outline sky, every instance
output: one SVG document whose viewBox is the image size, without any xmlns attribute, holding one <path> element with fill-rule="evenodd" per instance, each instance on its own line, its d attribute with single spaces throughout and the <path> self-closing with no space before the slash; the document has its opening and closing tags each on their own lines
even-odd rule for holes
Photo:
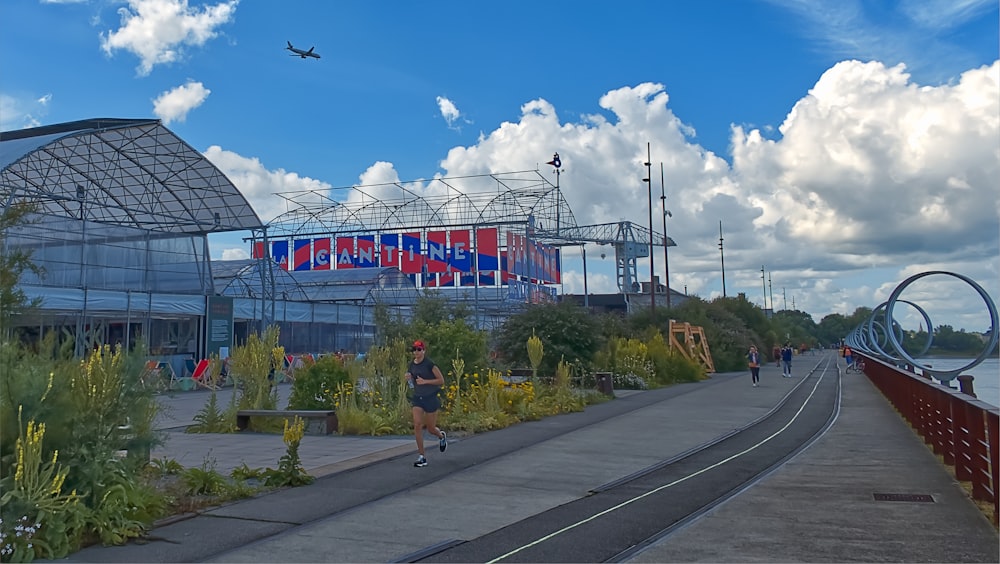
<svg viewBox="0 0 1000 564">
<path fill-rule="evenodd" d="M 670 287 L 708 300 L 723 294 L 723 263 L 727 296 L 743 293 L 756 305 L 809 312 L 818 323 L 825 315 L 880 305 L 907 277 L 934 270 L 967 276 L 995 301 L 1000 294 L 1000 18 L 997 0 L 775 0 L 482 2 L 170 0 L 4 0 L 0 13 L 0 130 L 9 130 L 98 117 L 158 119 L 222 170 L 245 195 L 265 223 L 285 211 L 281 192 L 537 169 L 548 175 L 553 152 L 562 158 L 561 188 L 580 226 L 626 220 L 649 226 L 645 160 L 648 142 L 654 170 L 654 230 L 663 232 L 657 173 L 662 162 L 668 218 Z M 900 293 L 896 319 L 922 320 L 916 304 L 938 325 L 984 332 L 991 326 L 986 303 L 974 287 L 951 275 L 922 276 Z M 613 253 L 608 247 L 587 247 L 587 287 L 590 293 L 616 292 Z M 579 248 L 564 250 L 562 292 L 583 292 L 583 265 Z M 250 251 L 239 233 L 211 238 L 213 259 L 243 258 Z M 320 54 L 321 59 L 294 58 L 285 48 L 287 41 Z M 656 274 L 664 279 L 662 248 L 653 256 Z M 648 280 L 649 262 L 639 261 L 640 278 Z M 725 256 L 718 251 L 721 221 Z"/>
</svg>

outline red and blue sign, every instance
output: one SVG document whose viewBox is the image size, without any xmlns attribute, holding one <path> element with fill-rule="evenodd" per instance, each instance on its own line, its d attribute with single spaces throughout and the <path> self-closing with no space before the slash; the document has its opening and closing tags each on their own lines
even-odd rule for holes
<svg viewBox="0 0 1000 564">
<path fill-rule="evenodd" d="M 271 241 L 271 257 L 282 269 L 297 271 L 384 267 L 396 267 L 424 286 L 482 286 L 507 285 L 511 280 L 537 284 L 551 284 L 561 282 L 559 249 L 538 242 L 525 235 L 508 232 L 506 248 L 501 251 L 498 227 L 476 229 L 438 230 L 423 232 L 392 233 Z M 252 256 L 257 258 L 263 255 L 264 242 L 253 241 Z M 499 281 L 495 272 L 500 272 Z"/>
</svg>

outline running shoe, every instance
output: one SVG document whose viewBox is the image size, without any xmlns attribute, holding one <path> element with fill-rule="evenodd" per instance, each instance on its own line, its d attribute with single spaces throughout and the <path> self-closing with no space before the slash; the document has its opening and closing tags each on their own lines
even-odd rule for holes
<svg viewBox="0 0 1000 564">
<path fill-rule="evenodd" d="M 439 441 L 439 448 L 441 452 L 445 452 L 448 446 L 446 433 L 442 430 Z"/>
<path fill-rule="evenodd" d="M 424 467 L 428 465 L 428 462 L 426 458 L 422 455 L 420 455 L 414 463 L 414 467 Z"/>
</svg>

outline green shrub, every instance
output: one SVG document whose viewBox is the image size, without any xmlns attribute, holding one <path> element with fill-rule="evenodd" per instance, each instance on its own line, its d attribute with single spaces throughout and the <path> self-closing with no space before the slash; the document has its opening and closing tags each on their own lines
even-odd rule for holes
<svg viewBox="0 0 1000 564">
<path fill-rule="evenodd" d="M 196 467 L 188 468 L 181 473 L 181 479 L 186 487 L 186 492 L 190 495 L 219 495 L 225 491 L 227 484 L 226 478 L 215 470 L 214 465 L 204 464 L 200 467 Z"/>
<path fill-rule="evenodd" d="M 529 338 L 534 334 L 542 341 L 545 354 L 538 369 L 539 376 L 546 377 L 554 375 L 558 363 L 561 359 L 584 368 L 591 367 L 594 352 L 599 349 L 602 336 L 596 318 L 586 310 L 565 300 L 555 304 L 531 304 L 522 312 L 507 318 L 497 337 L 497 346 L 505 362 L 512 368 L 524 368 L 530 366 L 526 344 Z"/>
<path fill-rule="evenodd" d="M 230 476 L 236 481 L 259 480 L 263 478 L 265 474 L 264 468 L 251 468 L 244 462 L 239 467 L 232 469 Z"/>
<path fill-rule="evenodd" d="M 302 419 L 296 416 L 290 425 L 287 418 L 284 423 L 283 441 L 286 445 L 286 453 L 280 458 L 277 469 L 267 468 L 264 472 L 265 484 L 270 487 L 302 486 L 312 483 L 315 478 L 308 474 L 303 467 L 298 451 L 304 432 L 305 425 Z"/>
<path fill-rule="evenodd" d="M 341 360 L 334 355 L 326 355 L 317 360 L 314 364 L 299 370 L 296 374 L 289 400 L 289 408 L 309 410 L 335 408 L 335 396 L 338 386 L 342 384 L 351 383 L 351 376 L 349 370 Z"/>
<path fill-rule="evenodd" d="M 231 351 L 229 375 L 236 387 L 238 398 L 236 405 L 238 409 L 275 409 L 277 404 L 277 390 L 272 379 L 278 371 L 282 369 L 284 364 L 284 348 L 278 345 L 279 327 L 271 325 L 267 328 L 262 336 L 252 332 L 243 345 L 233 347 Z"/>
<path fill-rule="evenodd" d="M 236 429 L 235 418 L 235 410 L 221 410 L 218 404 L 216 392 L 212 391 L 206 404 L 193 418 L 197 424 L 187 427 L 186 432 L 191 433 L 231 433 Z"/>
</svg>

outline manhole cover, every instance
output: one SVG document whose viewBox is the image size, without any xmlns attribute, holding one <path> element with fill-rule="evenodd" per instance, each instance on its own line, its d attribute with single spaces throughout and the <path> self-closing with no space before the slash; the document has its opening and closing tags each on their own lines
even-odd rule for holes
<svg viewBox="0 0 1000 564">
<path fill-rule="evenodd" d="M 913 494 L 891 493 L 872 493 L 875 501 L 911 502 L 934 502 L 934 498 L 930 495 L 926 494 Z"/>
</svg>

